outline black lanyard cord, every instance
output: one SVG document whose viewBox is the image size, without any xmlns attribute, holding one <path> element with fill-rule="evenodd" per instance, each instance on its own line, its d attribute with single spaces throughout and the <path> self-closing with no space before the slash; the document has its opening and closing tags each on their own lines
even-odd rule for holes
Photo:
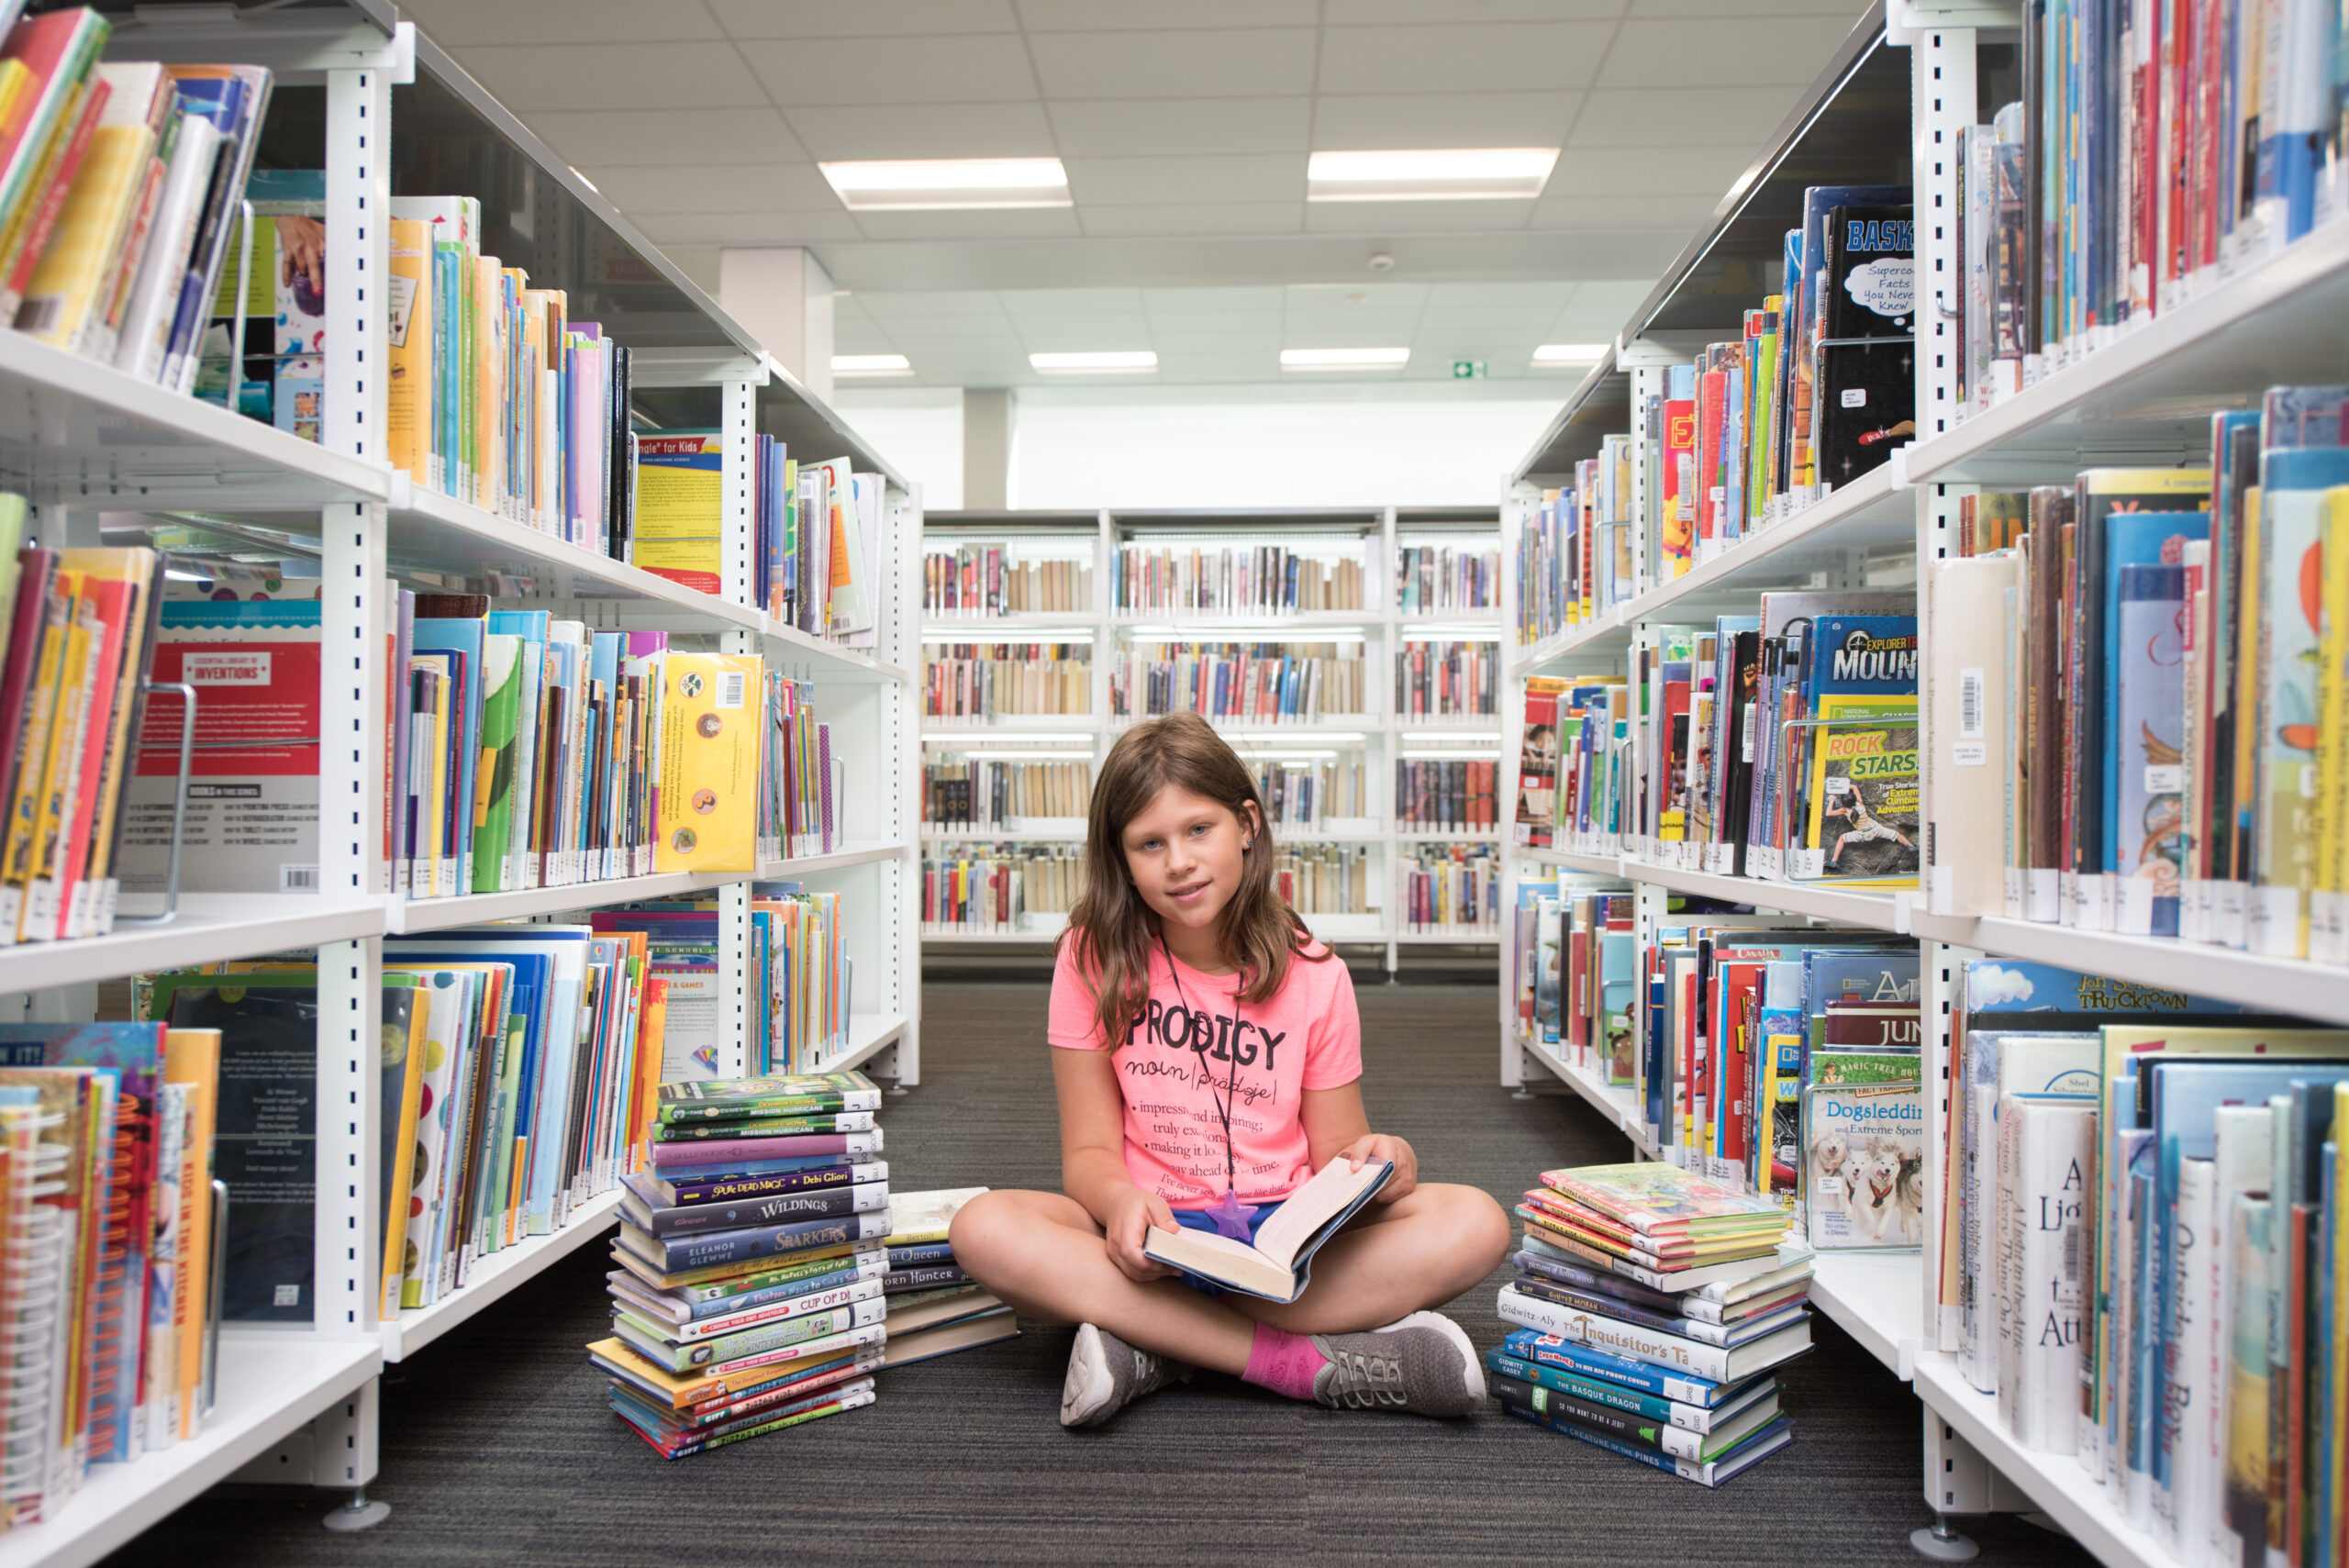
<svg viewBox="0 0 2349 1568">
<path fill-rule="evenodd" d="M 1202 1073 L 1219 1117 L 1226 1141 L 1227 1162 L 1227 1195 L 1233 1194 L 1235 1186 L 1235 1160 L 1230 1115 L 1236 1091 L 1238 1034 L 1240 1024 L 1238 988 L 1233 996 L 1234 1006 L 1232 1038 L 1228 1054 L 1231 1068 L 1222 1095 L 1218 1096 L 1210 1070 L 1205 1067 L 1205 1046 L 1199 1048 Z M 1180 999 L 1188 1018 L 1197 1016 L 1188 1000 L 1174 957 L 1162 929 L 1159 940 Z"/>
</svg>

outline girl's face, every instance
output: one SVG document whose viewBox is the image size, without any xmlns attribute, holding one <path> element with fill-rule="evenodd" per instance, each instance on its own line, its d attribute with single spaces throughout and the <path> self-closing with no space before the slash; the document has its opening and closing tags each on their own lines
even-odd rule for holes
<svg viewBox="0 0 2349 1568">
<path fill-rule="evenodd" d="M 1239 888 L 1244 859 L 1241 842 L 1254 833 L 1230 808 L 1170 784 L 1124 828 L 1122 842 L 1130 874 L 1146 904 L 1168 927 L 1200 931 L 1211 929 Z"/>
</svg>

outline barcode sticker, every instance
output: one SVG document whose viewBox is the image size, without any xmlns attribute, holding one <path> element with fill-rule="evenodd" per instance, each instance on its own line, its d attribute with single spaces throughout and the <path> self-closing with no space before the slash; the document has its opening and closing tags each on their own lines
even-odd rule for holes
<svg viewBox="0 0 2349 1568">
<path fill-rule="evenodd" d="M 317 892 L 319 888 L 319 867 L 316 864 L 299 864 L 281 863 L 279 870 L 280 892 Z"/>
<path fill-rule="evenodd" d="M 1965 667 L 1958 671 L 1959 718 L 1959 739 L 1965 740 L 1982 740 L 1985 736 L 1985 709 L 1986 673 L 1982 667 Z"/>
<path fill-rule="evenodd" d="M 716 708 L 722 710 L 742 708 L 745 701 L 747 673 L 740 671 L 722 671 L 719 675 L 715 703 Z"/>
</svg>

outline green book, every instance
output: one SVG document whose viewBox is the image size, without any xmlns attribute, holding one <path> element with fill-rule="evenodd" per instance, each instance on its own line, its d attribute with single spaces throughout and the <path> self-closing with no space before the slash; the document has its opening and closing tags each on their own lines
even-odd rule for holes
<svg viewBox="0 0 2349 1568">
<path fill-rule="evenodd" d="M 518 729 L 522 678 L 520 636 L 490 634 L 484 637 L 482 691 L 485 693 L 481 727 L 482 765 L 474 806 L 473 840 L 478 849 L 473 862 L 472 892 L 493 893 L 513 884 L 510 854 Z"/>
</svg>

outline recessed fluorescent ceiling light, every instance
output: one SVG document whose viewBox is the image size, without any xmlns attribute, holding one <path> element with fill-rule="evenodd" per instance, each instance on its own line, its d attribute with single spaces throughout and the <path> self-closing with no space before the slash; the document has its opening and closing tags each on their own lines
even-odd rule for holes
<svg viewBox="0 0 2349 1568">
<path fill-rule="evenodd" d="M 1038 372 L 1065 373 L 1134 373 L 1154 371 L 1158 366 L 1158 357 L 1153 350 L 1059 352 L 1035 352 L 1029 356 L 1031 367 Z"/>
<path fill-rule="evenodd" d="M 1539 195 L 1559 154 L 1555 148 L 1319 151 L 1309 155 L 1308 173 L 1308 202 L 1408 201 L 1531 198 Z"/>
<path fill-rule="evenodd" d="M 1537 365 L 1571 364 L 1591 364 L 1605 359 L 1612 345 L 1606 343 L 1540 344 L 1533 352 L 1532 362 Z"/>
<path fill-rule="evenodd" d="M 836 354 L 831 357 L 830 367 L 836 375 L 894 375 L 913 373 L 909 360 L 904 354 L 884 353 L 880 354 Z"/>
<path fill-rule="evenodd" d="M 1408 362 L 1411 350 L 1407 347 L 1385 348 L 1289 349 L 1281 350 L 1280 361 L 1283 369 L 1306 371 L 1399 368 Z"/>
<path fill-rule="evenodd" d="M 1064 207 L 1072 205 L 1065 172 L 1058 158 L 820 162 L 818 167 L 851 211 L 872 211 L 1013 207 Z"/>
</svg>

